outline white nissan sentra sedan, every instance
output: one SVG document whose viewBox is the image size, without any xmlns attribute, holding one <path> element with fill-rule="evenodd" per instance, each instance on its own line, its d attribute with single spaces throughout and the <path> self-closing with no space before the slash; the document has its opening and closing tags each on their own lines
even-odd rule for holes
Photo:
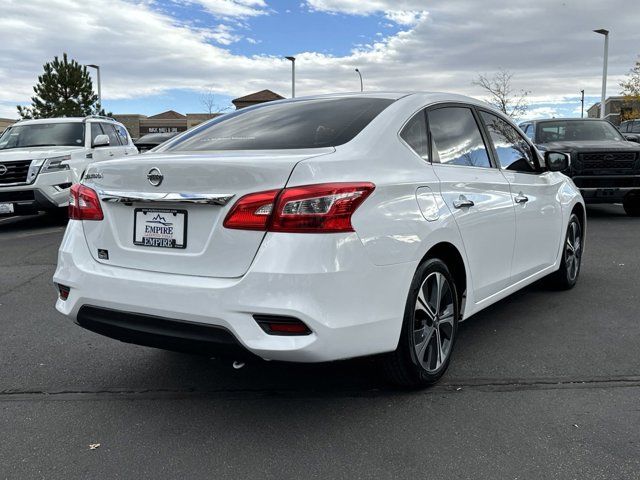
<svg viewBox="0 0 640 480">
<path fill-rule="evenodd" d="M 180 135 L 146 156 L 95 163 L 88 168 L 82 183 L 73 187 L 69 223 L 60 250 L 54 280 L 59 289 L 58 310 L 86 329 L 126 342 L 181 351 L 298 362 L 322 362 L 381 353 L 388 373 L 399 384 L 417 386 L 432 384 L 444 373 L 451 359 L 458 323 L 538 279 L 548 276 L 558 288 L 572 288 L 579 276 L 586 220 L 583 199 L 571 180 L 561 173 L 569 165 L 566 153 L 545 152 L 544 159 L 511 121 L 484 103 L 462 96 L 437 93 L 369 93 L 298 98 L 251 107 L 217 118 Z"/>
</svg>

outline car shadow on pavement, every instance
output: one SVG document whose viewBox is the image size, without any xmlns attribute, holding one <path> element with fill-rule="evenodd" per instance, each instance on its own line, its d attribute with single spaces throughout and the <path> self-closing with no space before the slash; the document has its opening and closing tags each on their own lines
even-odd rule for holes
<svg viewBox="0 0 640 480">
<path fill-rule="evenodd" d="M 134 375 L 140 376 L 140 384 L 146 384 L 151 376 L 162 375 L 161 382 L 167 392 L 221 396 L 243 394 L 313 396 L 359 396 L 401 394 L 407 392 L 390 384 L 385 378 L 380 356 L 316 364 L 305 364 L 257 360 L 247 362 L 239 369 L 234 368 L 232 358 L 210 358 L 158 350 L 148 350 L 153 357 L 151 370 L 143 368 Z M 484 348 L 493 349 L 496 342 L 496 330 L 509 325 L 509 319 L 513 320 L 511 313 L 513 301 L 519 305 L 526 305 L 532 297 L 546 296 L 550 291 L 543 282 L 538 282 L 512 295 L 509 301 L 504 300 L 487 308 L 459 325 L 459 333 L 450 371 L 456 369 L 456 363 L 462 361 L 479 363 Z M 438 390 L 453 389 L 460 383 L 461 379 L 447 373 L 438 384 Z"/>
<path fill-rule="evenodd" d="M 20 231 L 31 231 L 53 227 L 65 227 L 69 219 L 63 214 L 46 214 L 44 213 L 35 215 L 8 217 L 4 216 L 0 218 L 0 233 Z"/>
</svg>

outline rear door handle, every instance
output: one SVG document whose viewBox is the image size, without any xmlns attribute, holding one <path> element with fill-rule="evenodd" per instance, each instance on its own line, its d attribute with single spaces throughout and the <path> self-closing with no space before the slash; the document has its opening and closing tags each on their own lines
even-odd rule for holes
<svg viewBox="0 0 640 480">
<path fill-rule="evenodd" d="M 529 201 L 528 197 L 521 192 L 516 196 L 514 197 L 514 201 L 517 203 L 525 203 Z"/>
<path fill-rule="evenodd" d="M 458 200 L 453 201 L 453 206 L 457 209 L 463 208 L 466 207 L 472 207 L 475 205 L 473 201 L 468 199 L 463 195 L 461 195 Z"/>
</svg>

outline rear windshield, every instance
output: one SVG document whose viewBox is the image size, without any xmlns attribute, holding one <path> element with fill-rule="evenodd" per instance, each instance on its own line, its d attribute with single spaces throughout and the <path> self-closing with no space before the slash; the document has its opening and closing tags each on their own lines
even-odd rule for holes
<svg viewBox="0 0 640 480">
<path fill-rule="evenodd" d="M 162 147 L 158 151 L 245 150 L 296 149 L 328 147 L 340 145 L 348 142 L 367 126 L 375 117 L 394 101 L 389 99 L 359 97 L 301 101 L 261 106 L 238 111 L 218 118 L 182 136 Z"/>
<path fill-rule="evenodd" d="M 612 125 L 608 121 L 578 120 L 564 121 L 542 122 L 538 124 L 536 135 L 537 143 L 546 143 L 560 141 L 569 141 L 610 140 L 623 141 L 624 139 Z"/>
<path fill-rule="evenodd" d="M 49 146 L 84 146 L 84 123 L 80 122 L 66 123 L 43 123 L 27 125 L 15 125 L 6 130 L 0 137 L 0 149 Z"/>
</svg>

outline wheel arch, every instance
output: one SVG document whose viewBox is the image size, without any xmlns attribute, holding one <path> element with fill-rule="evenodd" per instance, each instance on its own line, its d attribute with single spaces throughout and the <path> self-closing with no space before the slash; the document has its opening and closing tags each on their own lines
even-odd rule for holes
<svg viewBox="0 0 640 480">
<path fill-rule="evenodd" d="M 581 202 L 577 202 L 573 207 L 571 211 L 571 215 L 575 213 L 578 217 L 583 232 L 585 231 L 586 223 L 586 211 L 584 206 Z"/>
<path fill-rule="evenodd" d="M 469 282 L 467 276 L 467 271 L 462 254 L 456 246 L 449 242 L 443 241 L 432 246 L 422 258 L 420 264 L 431 258 L 438 258 L 446 264 L 452 275 L 456 284 L 460 308 L 460 313 L 462 318 L 464 311 L 464 302 Z"/>
</svg>

